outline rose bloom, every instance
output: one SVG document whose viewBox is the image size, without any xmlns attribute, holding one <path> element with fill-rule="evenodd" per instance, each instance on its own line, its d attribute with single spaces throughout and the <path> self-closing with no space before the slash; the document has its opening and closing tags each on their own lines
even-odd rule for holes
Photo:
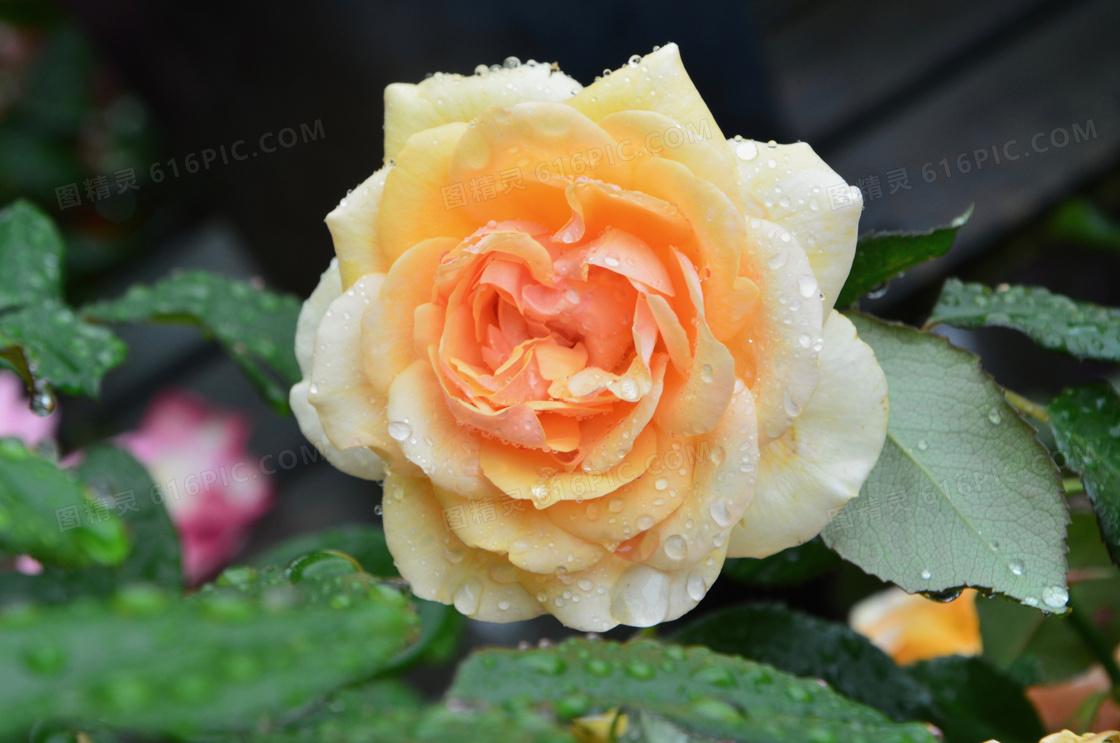
<svg viewBox="0 0 1120 743">
<path fill-rule="evenodd" d="M 532 63 L 387 87 L 384 166 L 348 194 L 326 218 L 338 255 L 303 308 L 295 346 L 305 379 L 291 390 L 291 404 L 308 439 L 328 442 L 327 455 L 341 470 L 384 483 L 384 529 L 398 568 L 418 596 L 454 605 L 471 618 L 502 622 L 551 613 L 574 629 L 601 631 L 620 623 L 643 627 L 679 617 L 704 598 L 728 555 L 762 557 L 812 538 L 858 490 L 881 451 L 887 419 L 887 384 L 872 352 L 832 307 L 852 264 L 860 208 L 857 195 L 806 146 L 725 139 L 670 44 L 585 88 L 550 66 Z M 851 208 L 830 209 L 829 189 L 842 189 Z"/>
<path fill-rule="evenodd" d="M 144 464 L 163 493 L 165 506 L 180 538 L 184 578 L 192 585 L 201 583 L 229 562 L 242 547 L 250 528 L 271 506 L 273 489 L 268 477 L 257 467 L 258 459 L 246 448 L 250 432 L 247 422 L 237 414 L 220 411 L 194 396 L 183 392 L 168 391 L 160 394 L 149 404 L 139 428 L 117 437 L 116 442 Z"/>
</svg>

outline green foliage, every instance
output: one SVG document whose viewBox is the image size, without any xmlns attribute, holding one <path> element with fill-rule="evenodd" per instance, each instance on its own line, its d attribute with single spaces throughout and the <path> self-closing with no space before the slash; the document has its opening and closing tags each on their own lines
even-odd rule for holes
<svg viewBox="0 0 1120 743">
<path fill-rule="evenodd" d="M 94 445 L 83 452 L 83 462 L 73 471 L 106 505 L 106 513 L 122 525 L 132 546 L 127 558 L 118 565 L 65 569 L 47 565 L 40 575 L 27 575 L 16 572 L 0 572 L 0 606 L 21 602 L 59 603 L 84 595 L 107 596 L 129 584 L 146 583 L 161 586 L 169 590 L 180 590 L 182 585 L 178 536 L 157 491 L 144 467 L 125 451 L 108 445 Z"/>
<path fill-rule="evenodd" d="M 945 732 L 948 743 L 971 743 L 996 737 L 1004 743 L 1035 743 L 1043 734 L 1042 727 L 1019 685 L 982 660 L 954 657 L 902 668 L 869 641 L 846 626 L 772 604 L 751 604 L 715 612 L 689 625 L 673 638 L 679 642 L 703 644 L 718 652 L 740 655 L 798 676 L 820 678 L 846 697 L 877 709 L 896 721 L 927 720 Z"/>
<path fill-rule="evenodd" d="M 1040 287 L 1002 286 L 993 290 L 981 284 L 961 282 L 957 279 L 948 279 L 929 319 L 929 326 L 941 323 L 968 329 L 990 326 L 1010 328 L 1024 333 L 1048 350 L 1065 353 L 1079 358 L 1120 363 L 1120 309 L 1079 302 Z"/>
<path fill-rule="evenodd" d="M 297 557 L 315 550 L 334 550 L 347 554 L 359 562 L 365 571 L 373 575 L 388 578 L 400 576 L 387 547 L 383 530 L 375 526 L 360 524 L 352 524 L 318 532 L 296 536 L 274 546 L 254 558 L 252 563 L 257 566 L 285 566 Z"/>
<path fill-rule="evenodd" d="M 907 269 L 931 259 L 944 255 L 952 246 L 958 230 L 970 219 L 973 210 L 971 207 L 948 225 L 920 233 L 872 233 L 861 238 L 858 243 L 849 275 L 836 301 L 837 308 L 848 306 L 861 296 L 881 286 Z"/>
<path fill-rule="evenodd" d="M 1097 661 L 1069 617 L 1046 616 L 1023 606 L 997 598 L 977 600 L 977 610 L 980 617 L 984 654 L 1000 668 L 1009 669 L 1028 667 L 1037 670 L 1037 681 L 1048 682 L 1064 680 L 1080 673 Z M 1120 592 L 1120 569 L 1113 565 L 1101 540 L 1096 521 L 1091 514 L 1074 514 L 1069 530 L 1070 604 L 1077 612 L 1096 621 L 1099 629 L 1113 648 L 1120 643 L 1120 614 L 1114 609 Z"/>
<path fill-rule="evenodd" d="M 295 327 L 302 304 L 294 297 L 262 290 L 249 283 L 199 271 L 178 273 L 151 286 L 135 286 L 118 299 L 93 303 L 82 308 L 82 313 L 91 319 L 115 323 L 147 321 L 183 323 L 197 326 L 218 341 L 272 406 L 283 413 L 288 409 L 288 389 L 301 378 L 294 352 Z"/>
<path fill-rule="evenodd" d="M 0 311 L 50 299 L 61 300 L 61 273 L 65 250 L 61 234 L 50 218 L 30 202 L 20 199 L 0 212 L 0 275 L 6 279 L 0 286 Z"/>
<path fill-rule="evenodd" d="M 797 676 L 821 678 L 837 691 L 851 699 L 876 708 L 895 721 L 924 719 L 932 705 L 932 698 L 928 690 L 914 681 L 888 656 L 863 637 L 846 626 L 794 611 L 780 605 L 758 603 L 720 610 L 690 624 L 674 636 L 676 642 L 704 645 L 717 652 L 740 655 Z"/>
<path fill-rule="evenodd" d="M 354 559 L 370 574 L 386 578 L 399 577 L 381 529 L 373 526 L 357 524 L 295 537 L 277 545 L 254 559 L 253 564 L 260 566 L 284 566 L 300 556 L 316 550 L 331 550 L 343 553 Z M 420 661 L 439 662 L 447 659 L 457 648 L 464 618 L 450 606 L 413 597 L 421 622 L 422 632 L 419 640 L 410 646 L 394 663 L 394 667 L 405 667 Z"/>
<path fill-rule="evenodd" d="M 1086 493 L 1094 507 L 1105 543 L 1114 562 L 1120 565 L 1120 398 L 1113 387 L 1104 381 L 1065 389 L 1048 407 L 1048 413 L 1057 444 L 1069 468 L 1081 474 Z"/>
<path fill-rule="evenodd" d="M 1092 246 L 1120 251 L 1120 225 L 1089 200 L 1084 198 L 1073 198 L 1064 202 L 1057 207 L 1051 217 L 1048 225 L 1051 233 L 1057 238 L 1071 240 Z"/>
<path fill-rule="evenodd" d="M 78 727 L 86 720 L 153 733 L 188 735 L 209 731 L 266 729 L 281 713 L 288 713 L 339 686 L 378 673 L 416 637 L 418 619 L 401 592 L 357 571 L 351 561 L 328 556 L 291 571 L 235 569 L 185 602 L 153 587 L 133 586 L 109 599 L 82 599 L 63 606 L 15 609 L 0 617 L 0 736 L 21 735 L 39 720 L 69 721 Z"/>
<path fill-rule="evenodd" d="M 726 561 L 721 574 L 736 581 L 754 585 L 774 587 L 794 585 L 814 579 L 824 574 L 841 563 L 840 557 L 817 537 L 803 544 L 788 548 L 766 558 L 733 558 Z"/>
<path fill-rule="evenodd" d="M 1045 735 L 1045 731 L 1033 707 L 1024 695 L 1022 687 L 994 668 L 982 658 L 957 656 L 949 656 L 921 662 L 907 668 L 910 676 L 932 691 L 937 712 L 932 719 L 950 743 L 972 743 L 977 741 L 997 739 L 1002 743 L 1036 743 Z"/>
<path fill-rule="evenodd" d="M 480 651 L 464 661 L 449 692 L 450 699 L 467 704 L 487 703 L 512 710 L 522 705 L 544 705 L 565 719 L 621 707 L 629 712 L 649 712 L 693 734 L 752 743 L 804 740 L 859 741 L 934 741 L 921 724 L 892 722 L 877 711 L 858 704 L 809 679 L 800 679 L 760 664 L 700 647 L 689 648 L 646 641 L 622 644 L 597 640 L 569 639 L 556 646 L 525 651 L 498 649 Z"/>
<path fill-rule="evenodd" d="M 1068 517 L 1057 470 L 1031 428 L 1015 412 L 993 381 L 982 371 L 975 356 L 952 346 L 944 338 L 860 315 L 851 316 L 861 338 L 872 347 L 887 377 L 891 408 L 886 441 L 881 455 L 857 499 L 853 499 L 822 533 L 825 543 L 861 568 L 912 593 L 949 591 L 964 586 L 988 588 L 1049 611 L 1061 611 L 1066 603 L 1064 539 Z"/>
<path fill-rule="evenodd" d="M 103 506 L 90 498 L 90 493 L 72 474 L 58 468 L 54 463 L 30 453 L 18 439 L 0 439 L 0 551 L 10 554 L 27 554 L 44 563 L 62 566 L 113 565 L 121 562 L 129 552 L 129 541 L 120 523 L 112 518 Z"/>
</svg>

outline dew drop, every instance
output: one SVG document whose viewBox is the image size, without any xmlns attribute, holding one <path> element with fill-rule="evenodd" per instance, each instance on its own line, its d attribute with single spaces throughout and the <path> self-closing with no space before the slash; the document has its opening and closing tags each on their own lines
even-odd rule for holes
<svg viewBox="0 0 1120 743">
<path fill-rule="evenodd" d="M 672 560 L 677 561 L 683 560 L 687 555 L 687 543 L 683 536 L 675 534 L 668 537 L 664 544 L 664 551 L 667 557 Z"/>
<path fill-rule="evenodd" d="M 403 441 L 409 438 L 412 434 L 412 430 L 408 423 L 400 421 L 393 421 L 388 424 L 388 433 L 395 441 Z"/>
<path fill-rule="evenodd" d="M 711 503 L 710 510 L 712 518 L 722 529 L 730 526 L 732 522 L 732 518 L 728 506 L 727 500 L 723 498 L 719 498 Z"/>
<path fill-rule="evenodd" d="M 619 257 L 617 253 L 611 252 L 606 255 L 604 259 L 604 263 L 609 267 L 618 267 L 621 262 Z"/>
<path fill-rule="evenodd" d="M 608 509 L 613 513 L 618 513 L 622 511 L 624 506 L 624 501 L 620 498 L 614 498 L 609 501 L 608 505 Z"/>
<path fill-rule="evenodd" d="M 1043 602 L 1049 607 L 1057 609 L 1066 606 L 1069 598 L 1067 590 L 1064 587 L 1058 586 L 1045 587 L 1042 594 Z"/>
<path fill-rule="evenodd" d="M 700 371 L 700 376 L 702 380 L 706 383 L 711 383 L 714 378 L 714 373 L 712 367 L 708 364 L 704 364 Z"/>
<path fill-rule="evenodd" d="M 799 292 L 803 298 L 812 298 L 818 291 L 818 283 L 814 276 L 806 274 L 799 277 L 798 280 Z"/>
<path fill-rule="evenodd" d="M 654 519 L 648 515 L 641 515 L 636 521 L 636 525 L 639 531 L 645 532 L 654 526 Z"/>
<path fill-rule="evenodd" d="M 758 154 L 758 149 L 754 142 L 748 141 L 744 141 L 736 146 L 735 151 L 737 156 L 744 161 L 749 161 L 755 159 Z"/>
<path fill-rule="evenodd" d="M 918 449 L 925 452 L 928 448 L 928 442 L 924 439 L 920 439 L 917 445 Z"/>
<path fill-rule="evenodd" d="M 998 409 L 993 407 L 989 412 L 987 417 L 990 422 L 994 425 L 998 425 L 1002 422 L 1002 418 L 1001 414 Z"/>
<path fill-rule="evenodd" d="M 468 616 L 473 614 L 478 610 L 481 597 L 481 585 L 476 581 L 473 580 L 461 585 L 454 594 L 453 601 L 455 608 L 461 613 Z"/>
<path fill-rule="evenodd" d="M 691 599 L 698 602 L 703 599 L 707 591 L 707 587 L 703 578 L 699 573 L 693 572 L 688 577 L 686 581 L 686 591 Z"/>
<path fill-rule="evenodd" d="M 1021 576 L 1024 571 L 1024 566 L 1022 561 L 1018 560 L 1014 560 L 1009 563 L 1008 567 L 1014 576 Z"/>
<path fill-rule="evenodd" d="M 498 608 L 502 611 L 506 611 L 510 609 L 511 603 L 507 600 L 501 600 L 498 604 Z"/>
<path fill-rule="evenodd" d="M 931 572 L 927 569 L 922 571 L 920 575 L 923 580 L 930 580 L 932 576 Z"/>
</svg>

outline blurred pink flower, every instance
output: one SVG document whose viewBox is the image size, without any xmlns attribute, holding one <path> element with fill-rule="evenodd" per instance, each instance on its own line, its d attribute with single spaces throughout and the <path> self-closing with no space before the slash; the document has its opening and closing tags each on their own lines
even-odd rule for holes
<svg viewBox="0 0 1120 743">
<path fill-rule="evenodd" d="M 31 412 L 23 383 L 16 374 L 0 370 L 0 437 L 17 437 L 30 447 L 55 436 L 60 417 L 57 412 L 47 417 L 43 417 Z"/>
<path fill-rule="evenodd" d="M 226 564 L 241 549 L 250 526 L 270 508 L 273 495 L 272 484 L 246 445 L 250 433 L 248 423 L 238 414 L 220 411 L 194 396 L 178 391 L 168 391 L 157 396 L 149 405 L 139 429 L 119 436 L 116 441 L 147 466 L 155 482 L 163 490 L 165 504 L 180 536 L 184 574 L 189 584 L 200 583 Z"/>
</svg>

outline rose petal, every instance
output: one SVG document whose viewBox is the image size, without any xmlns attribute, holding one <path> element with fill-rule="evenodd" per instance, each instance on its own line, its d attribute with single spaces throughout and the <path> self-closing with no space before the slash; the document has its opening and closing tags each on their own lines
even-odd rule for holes
<svg viewBox="0 0 1120 743">
<path fill-rule="evenodd" d="M 629 143 L 626 152 L 645 159 L 658 157 L 680 162 L 693 174 L 714 184 L 741 210 L 741 194 L 739 189 L 737 169 L 730 162 L 723 142 L 714 138 L 714 132 L 709 122 L 685 127 L 676 120 L 655 111 L 626 110 L 613 113 L 599 120 L 598 124 L 617 141 Z"/>
<path fill-rule="evenodd" d="M 856 248 L 858 223 L 862 210 L 859 202 L 838 210 L 830 207 L 830 189 L 842 188 L 846 198 L 860 198 L 858 189 L 851 190 L 842 178 L 824 163 L 808 144 L 802 142 L 771 147 L 764 143 L 730 140 L 732 151 L 743 151 L 743 156 L 736 158 L 744 200 L 755 205 L 754 216 L 764 218 L 788 230 L 804 249 L 821 288 L 825 314 L 831 309 L 848 276 Z"/>
<path fill-rule="evenodd" d="M 472 498 L 491 497 L 494 487 L 483 477 L 479 463 L 477 434 L 458 424 L 445 402 L 445 397 L 429 360 L 416 360 L 397 376 L 388 393 L 387 413 L 389 432 L 407 458 L 427 475 L 436 486 Z"/>
<path fill-rule="evenodd" d="M 739 334 L 726 343 L 736 360 L 736 372 L 751 388 L 758 406 L 760 445 L 781 436 L 803 410 L 817 385 L 818 375 L 817 363 L 823 319 L 816 278 L 798 242 L 782 227 L 753 217 L 748 224 L 748 248 L 742 255 L 740 274 L 753 278 L 760 292 L 757 306 Z"/>
<path fill-rule="evenodd" d="M 534 63 L 488 71 L 483 75 L 465 76 L 440 73 L 418 84 L 393 83 L 385 89 L 385 159 L 396 157 L 410 136 L 447 123 L 471 121 L 491 106 L 508 106 L 527 101 L 558 101 L 568 99 L 581 88 L 579 83 L 547 65 Z"/>
<path fill-rule="evenodd" d="M 406 466 L 405 460 L 389 433 L 386 416 L 386 397 L 370 384 L 363 371 L 359 340 L 361 315 L 370 296 L 376 294 L 385 278 L 383 274 L 372 274 L 363 277 L 331 303 L 324 315 L 316 334 L 308 392 L 308 401 L 317 411 L 320 424 L 332 445 L 342 450 L 358 447 L 371 447 L 391 466 Z"/>
<path fill-rule="evenodd" d="M 601 121 L 611 114 L 630 110 L 650 111 L 662 114 L 686 127 L 686 131 L 710 132 L 709 139 L 716 144 L 724 139 L 711 113 L 685 70 L 676 44 L 668 44 L 643 57 L 637 64 L 624 66 L 614 74 L 602 77 L 565 101 L 596 121 Z M 734 166 L 733 157 L 729 149 L 723 154 L 729 165 Z"/>
<path fill-rule="evenodd" d="M 379 170 L 341 199 L 339 205 L 327 215 L 326 220 L 338 258 L 343 288 L 348 288 L 361 276 L 373 273 L 385 273 L 389 265 L 377 245 L 379 209 L 386 178 L 390 168 L 386 167 Z"/>
<path fill-rule="evenodd" d="M 553 575 L 556 570 L 582 570 L 595 564 L 608 553 L 601 545 L 580 539 L 558 527 L 543 513 L 521 500 L 503 499 L 495 488 L 491 497 L 470 500 L 436 487 L 432 491 L 446 514 L 451 509 L 465 509 L 466 519 L 452 523 L 453 532 L 467 545 L 499 554 L 506 554 L 512 565 L 532 573 Z"/>
<path fill-rule="evenodd" d="M 308 389 L 310 382 L 305 379 L 292 387 L 289 398 L 292 411 L 305 438 L 315 446 L 331 464 L 341 471 L 356 477 L 369 480 L 382 480 L 385 474 L 385 464 L 373 450 L 363 447 L 357 447 L 341 450 L 331 444 L 322 428 L 317 411 L 308 401 Z"/>
<path fill-rule="evenodd" d="M 332 302 L 340 296 L 342 291 L 338 259 L 334 258 L 321 276 L 316 288 L 302 306 L 297 323 L 295 342 L 295 352 L 302 375 L 305 379 L 310 375 L 315 337 L 323 317 Z"/>
<path fill-rule="evenodd" d="M 454 605 L 461 613 L 483 621 L 507 622 L 531 618 L 544 612 L 538 603 L 517 581 L 518 572 L 503 555 L 468 547 L 451 531 L 428 480 L 390 474 L 385 483 L 383 502 L 386 541 L 399 572 L 410 584 L 412 591 L 421 598 Z"/>
<path fill-rule="evenodd" d="M 857 494 L 879 455 L 884 441 L 888 417 L 887 381 L 870 347 L 858 338 L 852 322 L 833 310 L 824 329 L 824 344 L 820 359 L 820 384 L 790 431 L 762 448 L 757 491 L 753 504 L 732 532 L 731 556 L 763 557 L 811 539 L 823 529 L 834 512 Z"/>
<path fill-rule="evenodd" d="M 415 317 L 417 309 L 431 300 L 432 283 L 441 255 L 455 247 L 458 242 L 451 238 L 435 238 L 420 242 L 408 250 L 393 264 L 379 290 L 372 297 L 369 305 L 362 308 L 361 323 L 361 352 L 365 373 L 371 385 L 383 395 L 387 393 L 396 376 L 417 358 L 415 339 Z M 423 358 L 428 357 L 425 349 Z"/>
<path fill-rule="evenodd" d="M 471 234 L 480 225 L 459 206 L 457 188 L 466 189 L 466 185 L 448 180 L 447 167 L 454 147 L 469 127 L 464 122 L 442 126 L 415 134 L 415 141 L 409 141 L 398 155 L 386 178 L 377 225 L 377 245 L 389 266 L 407 250 L 421 241 L 436 237 L 453 237 L 458 241 Z M 469 195 L 464 189 L 461 196 L 469 201 Z"/>
</svg>

